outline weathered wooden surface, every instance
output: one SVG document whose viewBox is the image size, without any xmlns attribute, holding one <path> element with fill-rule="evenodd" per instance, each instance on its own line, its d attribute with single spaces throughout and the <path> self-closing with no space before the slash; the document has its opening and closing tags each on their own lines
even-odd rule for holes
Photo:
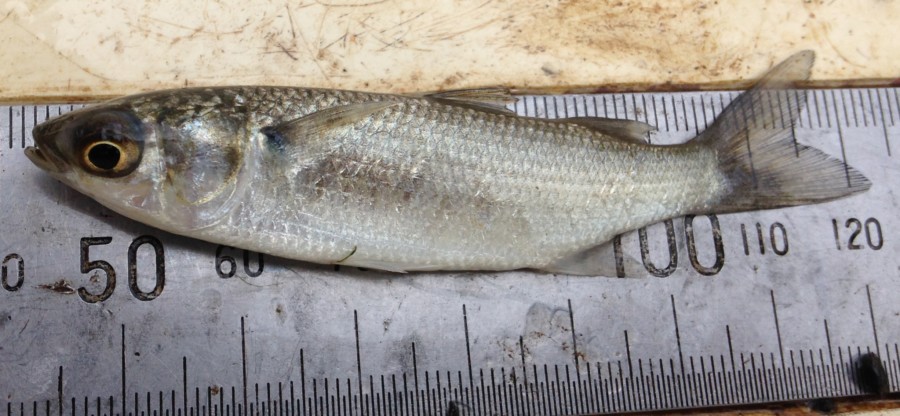
<svg viewBox="0 0 900 416">
<path fill-rule="evenodd" d="M 737 86 L 798 49 L 814 49 L 819 57 L 813 77 L 820 86 L 854 83 L 891 84 L 900 74 L 900 49 L 895 46 L 900 18 L 900 2 L 887 0 L 824 1 L 818 0 L 765 1 L 569 0 L 312 0 L 277 2 L 160 0 L 142 2 L 109 0 L 73 1 L 10 0 L 0 3 L 0 80 L 0 101 L 94 98 L 184 85 L 273 84 L 385 91 L 421 91 L 501 84 L 528 90 L 652 89 Z"/>
</svg>

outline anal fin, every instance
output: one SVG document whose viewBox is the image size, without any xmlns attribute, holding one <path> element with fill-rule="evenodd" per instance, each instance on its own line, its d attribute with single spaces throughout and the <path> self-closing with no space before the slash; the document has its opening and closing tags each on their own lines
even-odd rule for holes
<svg viewBox="0 0 900 416">
<path fill-rule="evenodd" d="M 539 270 L 548 272 L 573 275 L 618 277 L 619 275 L 614 240 L 567 255 L 539 268 Z M 650 276 L 640 261 L 630 256 L 622 254 L 622 268 L 628 277 L 646 277 Z"/>
</svg>

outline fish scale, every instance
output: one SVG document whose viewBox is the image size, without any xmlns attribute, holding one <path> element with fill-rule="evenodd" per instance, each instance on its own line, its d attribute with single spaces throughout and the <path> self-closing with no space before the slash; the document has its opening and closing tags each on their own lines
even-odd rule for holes
<svg viewBox="0 0 900 416">
<path fill-rule="evenodd" d="M 496 189 L 500 195 L 492 195 L 494 201 L 511 201 L 532 200 L 547 201 L 548 207 L 544 212 L 562 209 L 575 209 L 569 200 L 562 200 L 546 193 L 546 189 L 555 187 L 566 188 L 570 178 L 576 177 L 576 172 L 585 172 L 584 164 L 574 164 L 567 167 L 568 172 L 557 178 L 555 183 L 547 180 L 540 170 L 536 175 L 531 172 L 538 167 L 528 165 L 529 160 L 533 164 L 547 155 L 536 156 L 542 149 L 532 149 L 527 144 L 533 141 L 527 136 L 511 140 L 507 137 L 488 137 L 481 140 L 500 141 L 506 140 L 512 150 L 501 154 L 512 154 L 513 166 L 523 166 L 520 171 L 507 172 L 508 177 L 518 178 L 518 187 L 507 183 L 485 185 L 486 192 L 492 194 Z M 379 129 L 372 131 L 365 131 L 355 137 L 365 137 L 363 141 L 356 143 L 354 138 L 346 139 L 354 141 L 354 148 L 365 149 L 360 151 L 369 154 L 378 154 L 373 158 L 378 159 L 389 156 L 387 152 L 396 153 L 397 149 L 382 152 L 377 150 L 379 145 L 385 146 L 385 143 L 407 143 L 408 140 L 395 140 L 396 137 L 414 137 L 418 136 L 435 137 L 434 141 L 447 147 L 437 154 L 460 155 L 460 159 L 452 159 L 446 162 L 432 159 L 429 164 L 437 171 L 430 177 L 441 178 L 461 178 L 466 185 L 455 189 L 461 196 L 478 185 L 468 182 L 475 178 L 464 171 L 459 171 L 459 166 L 485 166 L 483 158 L 485 154 L 468 147 L 469 140 L 460 144 L 444 139 L 444 134 L 431 130 L 427 136 L 415 133 L 421 124 L 417 123 L 402 124 L 405 112 L 399 115 L 401 120 L 393 121 L 393 113 L 387 113 L 384 120 L 373 121 L 372 125 L 397 124 L 397 127 L 385 129 L 394 133 L 394 138 L 388 136 Z M 358 236 L 360 241 L 366 241 L 380 235 L 389 234 L 384 225 L 374 224 L 361 227 L 370 234 Z M 410 221 L 410 228 L 404 228 L 400 233 L 409 237 L 410 241 L 421 241 L 429 235 L 417 233 L 420 222 Z M 597 216 L 597 206 L 582 206 L 580 217 Z M 532 211 L 529 218 L 533 220 L 531 226 L 541 218 L 541 211 Z M 469 229 L 465 229 L 455 238 L 462 239 L 475 233 Z M 383 208 L 390 209 L 391 204 L 398 200 L 387 197 Z M 418 143 L 414 149 L 401 151 L 400 154 L 410 154 L 419 148 Z M 328 205 L 343 205 L 345 201 L 328 201 Z M 440 254 L 425 252 L 426 258 L 436 258 Z M 395 224 L 403 226 L 399 218 L 396 222 L 384 221 L 389 226 Z M 513 128 L 487 129 L 491 131 L 516 130 Z M 544 142 L 560 141 L 561 137 L 552 137 Z M 508 118 L 502 121 L 514 124 L 517 120 Z M 479 246 L 474 251 L 482 251 L 490 247 Z M 520 143 L 524 149 L 516 151 L 516 144 Z M 349 240 L 355 239 L 352 234 L 346 234 Z M 428 212 L 429 208 L 413 207 Z M 495 242 L 490 243 L 496 247 L 503 247 Z M 415 112 L 415 109 L 403 109 L 407 112 Z M 541 253 L 527 253 L 530 257 Z M 362 177 L 363 182 L 367 184 L 368 178 Z M 541 138 L 536 138 L 534 142 L 542 142 Z M 356 150 L 348 150 L 352 155 Z M 549 213 L 543 217 L 552 217 Z M 429 199 L 426 192 L 424 199 Z M 450 129 L 456 129 L 455 124 Z M 551 163 L 554 167 L 560 165 Z M 440 190 L 434 193 L 440 195 Z M 450 222 L 457 225 L 460 223 Z"/>
</svg>

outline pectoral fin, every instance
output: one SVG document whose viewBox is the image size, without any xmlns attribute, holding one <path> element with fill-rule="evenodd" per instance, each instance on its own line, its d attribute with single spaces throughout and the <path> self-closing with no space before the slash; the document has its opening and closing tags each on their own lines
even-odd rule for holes
<svg viewBox="0 0 900 416">
<path fill-rule="evenodd" d="M 606 243 L 567 255 L 547 265 L 540 267 L 539 270 L 555 273 L 574 275 L 620 277 L 646 277 L 650 275 L 639 261 L 631 256 L 620 254 L 622 264 L 617 264 L 614 241 Z"/>
<path fill-rule="evenodd" d="M 327 108 L 281 124 L 266 127 L 260 130 L 267 138 L 272 146 L 283 149 L 287 144 L 322 135 L 330 130 L 358 122 L 373 114 L 399 104 L 395 101 L 371 101 Z"/>
</svg>

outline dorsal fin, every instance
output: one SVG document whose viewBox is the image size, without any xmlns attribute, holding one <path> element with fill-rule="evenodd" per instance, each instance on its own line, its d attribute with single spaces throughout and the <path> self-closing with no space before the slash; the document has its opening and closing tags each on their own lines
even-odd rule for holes
<svg viewBox="0 0 900 416">
<path fill-rule="evenodd" d="M 654 126 L 638 121 L 623 119 L 618 119 L 595 117 L 575 117 L 552 120 L 558 122 L 575 124 L 616 138 L 639 143 L 647 143 L 647 138 L 646 136 L 649 132 L 657 130 Z"/>
<path fill-rule="evenodd" d="M 505 106 L 517 102 L 516 98 L 512 96 L 508 88 L 498 87 L 489 87 L 487 88 L 480 88 L 446 91 L 435 93 L 425 94 L 424 98 L 430 99 L 448 105 L 453 105 L 496 114 L 511 115 L 516 114 Z"/>
</svg>

